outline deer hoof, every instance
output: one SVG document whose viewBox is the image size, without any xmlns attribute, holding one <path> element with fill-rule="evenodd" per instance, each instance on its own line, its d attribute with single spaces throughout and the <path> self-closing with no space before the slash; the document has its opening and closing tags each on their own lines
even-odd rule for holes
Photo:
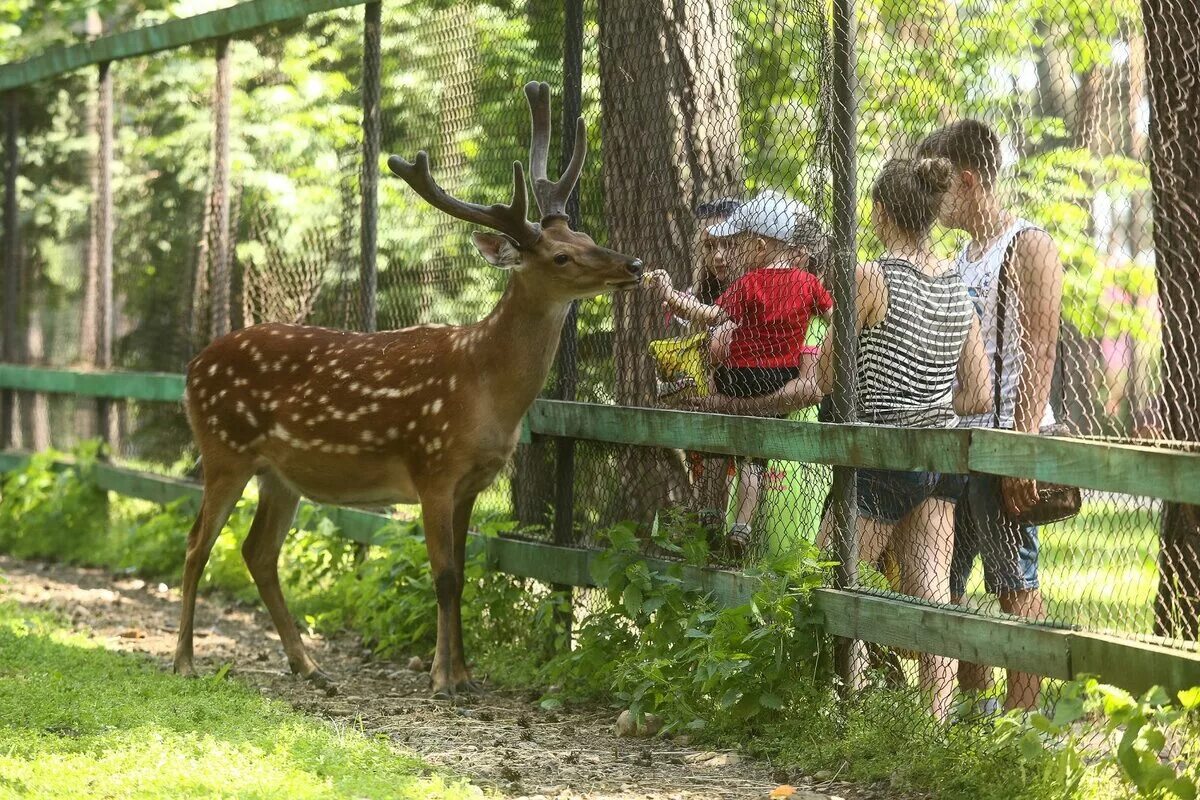
<svg viewBox="0 0 1200 800">
<path fill-rule="evenodd" d="M 455 698 L 455 689 L 452 687 L 443 687 L 432 692 L 431 697 L 433 700 L 446 701 L 453 701 Z"/>
<path fill-rule="evenodd" d="M 456 692 L 469 695 L 482 695 L 484 691 L 482 683 L 470 679 L 458 682 L 455 686 Z"/>
<path fill-rule="evenodd" d="M 315 669 L 304 678 L 311 683 L 314 687 L 328 690 L 335 687 L 335 683 L 331 677 L 320 669 Z"/>
<path fill-rule="evenodd" d="M 188 678 L 196 678 L 198 675 L 191 661 L 177 662 L 173 665 L 173 672 L 181 677 Z"/>
</svg>

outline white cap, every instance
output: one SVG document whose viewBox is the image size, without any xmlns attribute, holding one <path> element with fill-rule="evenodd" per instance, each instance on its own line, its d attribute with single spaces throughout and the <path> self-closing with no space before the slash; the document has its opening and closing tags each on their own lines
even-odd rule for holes
<svg viewBox="0 0 1200 800">
<path fill-rule="evenodd" d="M 811 209 L 801 201 L 790 198 L 774 190 L 765 190 L 740 207 L 724 222 L 708 228 L 709 235 L 723 238 L 747 232 L 790 244 L 809 244 L 808 240 L 815 229 L 819 233 L 817 218 Z"/>
</svg>

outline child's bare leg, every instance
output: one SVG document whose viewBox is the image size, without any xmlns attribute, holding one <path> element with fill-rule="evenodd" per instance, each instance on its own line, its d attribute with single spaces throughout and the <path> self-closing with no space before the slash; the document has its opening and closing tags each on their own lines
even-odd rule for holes
<svg viewBox="0 0 1200 800">
<path fill-rule="evenodd" d="M 949 601 L 949 578 L 953 539 L 953 504 L 946 500 L 931 498 L 924 501 L 898 524 L 893 542 L 894 551 L 901 568 L 901 592 L 932 602 L 945 603 Z M 955 659 L 924 653 L 919 656 L 919 677 L 922 690 L 929 697 L 933 716 L 941 722 L 948 718 L 952 704 L 958 667 Z"/>
</svg>

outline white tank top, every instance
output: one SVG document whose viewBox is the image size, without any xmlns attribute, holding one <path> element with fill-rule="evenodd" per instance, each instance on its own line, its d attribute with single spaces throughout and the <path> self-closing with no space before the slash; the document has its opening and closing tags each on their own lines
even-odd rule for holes
<svg viewBox="0 0 1200 800">
<path fill-rule="evenodd" d="M 981 333 L 990 366 L 994 364 L 997 335 L 998 277 L 1006 255 L 1014 238 L 1022 232 L 1039 228 L 1026 220 L 1018 218 L 976 261 L 968 257 L 970 245 L 964 248 L 957 261 L 957 267 L 981 321 Z M 1022 319 L 1017 310 L 1017 299 L 1010 285 L 1006 300 L 1004 340 L 1001 344 L 1002 364 L 1001 404 L 999 420 L 1001 428 L 1013 428 L 1015 399 L 1023 367 L 1023 353 L 1019 345 Z M 962 427 L 994 427 L 994 413 L 989 414 L 964 417 L 959 420 Z M 1053 411 L 1048 402 L 1040 426 L 1044 428 L 1055 423 Z M 989 396 L 994 396 L 994 386 L 989 392 Z"/>
</svg>

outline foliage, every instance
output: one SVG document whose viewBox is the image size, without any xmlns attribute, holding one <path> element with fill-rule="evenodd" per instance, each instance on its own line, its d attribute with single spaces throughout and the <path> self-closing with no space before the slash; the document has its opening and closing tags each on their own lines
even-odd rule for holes
<svg viewBox="0 0 1200 800">
<path fill-rule="evenodd" d="M 877 687 L 841 701 L 828 671 L 827 645 L 807 598 L 827 567 L 811 544 L 746 572 L 756 586 L 751 601 L 726 607 L 715 597 L 698 569 L 708 558 L 705 535 L 682 515 L 667 520 L 654 532 L 653 546 L 680 559 L 659 570 L 646 561 L 632 525 L 618 525 L 605 532 L 606 549 L 593 557 L 593 579 L 602 588 L 577 608 L 573 648 L 563 647 L 563 598 L 540 584 L 489 570 L 478 547 L 470 554 L 463 608 L 468 650 L 477 660 L 476 668 L 502 684 L 549 687 L 545 707 L 596 699 L 664 719 L 666 735 L 689 735 L 768 758 L 776 764 L 811 772 L 834 768 L 845 777 L 973 800 L 1136 797 L 1193 800 L 1200 771 L 1200 689 L 1179 693 L 1176 703 L 1159 689 L 1138 698 L 1090 679 L 1054 687 L 1055 704 L 1049 715 L 1015 713 L 991 722 L 936 727 L 915 691 Z M 224 758 L 232 746 L 220 736 L 227 700 L 221 682 L 162 682 L 132 661 L 85 655 L 30 634 L 32 623 L 8 620 L 0 625 L 0 672 L 9 661 L 50 665 L 29 679 L 36 689 L 19 732 L 22 744 L 9 752 L 4 774 L 18 776 L 28 790 L 51 778 L 21 761 L 43 756 L 74 765 L 82 775 L 108 770 L 119 776 L 151 731 L 169 752 L 189 721 L 201 720 L 208 735 L 165 762 L 181 770 Z M 311 628 L 328 631 L 353 627 L 381 657 L 430 653 L 434 636 L 435 602 L 422 540 L 412 523 L 393 522 L 364 557 L 315 506 L 303 510 L 282 559 L 283 579 L 292 607 Z M 0 551 L 137 571 L 148 577 L 176 579 L 193 510 L 178 502 L 165 507 L 105 497 L 89 478 L 97 449 L 91 444 L 75 454 L 77 469 L 55 470 L 49 453 L 6 477 L 0 497 Z M 79 739 L 40 734 L 25 742 L 28 727 L 50 730 L 78 711 L 40 677 L 54 672 L 109 682 L 95 713 L 115 730 L 82 730 Z M 242 499 L 216 546 L 205 579 L 208 585 L 246 596 L 253 593 L 237 547 L 253 516 L 253 496 Z M 256 759 L 287 785 L 297 768 L 293 734 L 271 728 L 274 712 L 234 706 L 237 714 L 253 714 L 277 748 L 262 748 L 255 732 L 246 735 Z M 151 720 L 143 731 L 120 702 L 135 691 Z M 484 522 L 484 534 L 511 532 L 512 524 Z M 117 747 L 122 736 L 136 744 L 131 752 Z M 178 713 L 160 721 L 160 707 Z M 19 656 L 31 642 L 42 649 Z"/>
<path fill-rule="evenodd" d="M 1040 757 L 1049 750 L 1048 762 L 1056 782 L 1068 796 L 1085 786 L 1086 777 L 1098 770 L 1114 774 L 1139 797 L 1194 800 L 1200 787 L 1200 687 L 1178 692 L 1176 702 L 1160 687 L 1154 687 L 1139 698 L 1117 687 L 1090 679 L 1065 683 L 1051 715 L 1036 713 L 1024 720 L 1013 715 L 1000 721 L 997 728 L 998 738 L 1018 739 L 1023 753 L 1030 757 Z M 1102 744 L 1096 745 L 1098 727 Z"/>
<path fill-rule="evenodd" d="M 52 798 L 98 796 L 130 798 L 234 796 L 264 798 L 463 798 L 484 796 L 464 782 L 434 774 L 412 755 L 394 751 L 385 740 L 304 716 L 233 681 L 216 678 L 186 681 L 164 673 L 148 659 L 105 651 L 52 616 L 8 603 L 0 604 L 0 719 L 0 797 Z"/>
<path fill-rule="evenodd" d="M 707 546 L 699 528 L 677 522 L 656 532 L 655 544 L 686 559 L 652 571 L 642 556 L 634 526 L 620 524 L 605 533 L 607 549 L 593 559 L 593 579 L 604 589 L 608 602 L 592 609 L 579 627 L 575 649 L 559 656 L 545 668 L 548 677 L 563 684 L 569 694 L 612 694 L 635 713 L 653 712 L 664 716 L 667 729 L 739 728 L 809 702 L 825 668 L 816 616 L 807 602 L 807 593 L 821 582 L 824 565 L 811 545 L 748 572 L 748 579 L 760 585 L 749 602 L 725 608 L 700 584 L 696 568 L 706 562 Z"/>
<path fill-rule="evenodd" d="M 0 488 L 0 549 L 21 558 L 54 556 L 59 553 L 78 553 L 82 543 L 91 546 L 105 535 L 107 526 L 106 497 L 89 479 L 90 470 L 94 467 L 99 449 L 97 444 L 88 444 L 76 452 L 76 469 L 54 470 L 54 464 L 63 454 L 51 451 L 33 455 L 27 468 L 4 475 Z"/>
</svg>

